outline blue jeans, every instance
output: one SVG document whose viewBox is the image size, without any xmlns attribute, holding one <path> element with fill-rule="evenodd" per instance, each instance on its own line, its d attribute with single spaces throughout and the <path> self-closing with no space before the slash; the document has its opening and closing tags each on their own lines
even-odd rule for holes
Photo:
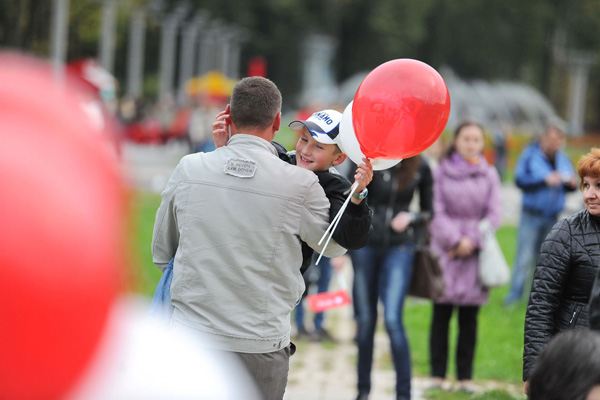
<svg viewBox="0 0 600 400">
<path fill-rule="evenodd" d="M 358 330 L 356 339 L 358 347 L 358 393 L 369 393 L 371 386 L 371 372 L 373 359 L 374 339 L 378 315 L 377 310 L 378 298 L 382 301 L 384 308 L 384 320 L 386 329 L 390 339 L 392 356 L 396 372 L 396 392 L 398 398 L 410 398 L 411 384 L 411 367 L 409 347 L 403 324 L 403 303 L 410 284 L 414 254 L 414 244 L 408 244 L 403 246 L 387 247 L 367 246 L 359 250 L 351 252 L 351 256 L 354 270 L 353 293 L 355 316 Z"/>
<path fill-rule="evenodd" d="M 317 289 L 318 293 L 327 292 L 332 275 L 332 268 L 330 264 L 330 259 L 326 257 L 322 257 L 317 266 L 313 265 L 309 268 L 311 269 L 315 267 L 319 269 L 319 274 L 317 284 Z M 304 329 L 304 318 L 303 299 L 301 299 L 295 310 L 295 321 L 298 329 Z M 323 328 L 324 314 L 325 313 L 321 312 L 314 315 L 314 322 L 315 330 L 318 331 Z M 317 259 L 313 257 L 313 262 Z M 308 269 L 306 273 L 310 273 Z"/>
<path fill-rule="evenodd" d="M 536 259 L 542 243 L 546 236 L 557 221 L 557 216 L 546 216 L 535 214 L 522 208 L 518 233 L 518 243 L 510 291 L 505 301 L 508 303 L 517 301 L 521 299 L 523 295 L 525 283 L 528 278 L 529 272 L 534 269 Z"/>
</svg>

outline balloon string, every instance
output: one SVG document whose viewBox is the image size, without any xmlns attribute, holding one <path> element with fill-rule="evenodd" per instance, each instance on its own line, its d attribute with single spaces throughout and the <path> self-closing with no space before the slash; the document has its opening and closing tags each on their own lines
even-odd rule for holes
<svg viewBox="0 0 600 400">
<path fill-rule="evenodd" d="M 327 235 L 327 234 L 335 223 L 341 216 L 351 198 L 351 197 L 357 188 L 358 184 L 359 183 L 355 182 L 352 187 L 350 193 L 342 206 L 334 218 L 318 243 L 320 245 Z"/>
<path fill-rule="evenodd" d="M 328 245 L 337 226 L 340 220 L 342 215 L 351 199 L 358 186 L 358 182 L 355 182 L 352 186 L 351 191 L 337 214 L 330 224 L 329 226 L 318 243 L 320 245 L 331 229 L 330 234 L 324 246 L 320 253 L 315 265 L 318 265 L 319 262 Z"/>
</svg>

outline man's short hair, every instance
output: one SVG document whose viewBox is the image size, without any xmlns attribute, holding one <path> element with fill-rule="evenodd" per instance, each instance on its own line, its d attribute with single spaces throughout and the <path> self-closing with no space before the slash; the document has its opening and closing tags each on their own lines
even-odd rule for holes
<svg viewBox="0 0 600 400">
<path fill-rule="evenodd" d="M 277 114 L 281 111 L 282 99 L 281 93 L 274 83 L 268 79 L 261 77 L 246 77 L 239 81 L 234 87 L 230 102 L 230 108 L 231 118 L 233 122 L 238 128 L 255 128 L 266 129 L 272 124 Z"/>
<path fill-rule="evenodd" d="M 531 400 L 554 400 L 565 399 L 584 400 L 593 387 L 600 384 L 600 333 L 584 329 L 575 330 L 571 329 L 559 333 L 549 341 L 539 356 L 529 379 L 529 392 Z"/>
</svg>

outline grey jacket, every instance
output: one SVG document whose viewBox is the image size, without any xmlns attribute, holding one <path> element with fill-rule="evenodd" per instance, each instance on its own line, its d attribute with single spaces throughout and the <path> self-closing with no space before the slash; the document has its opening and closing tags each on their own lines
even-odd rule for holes
<svg viewBox="0 0 600 400">
<path fill-rule="evenodd" d="M 153 262 L 161 269 L 175 256 L 173 281 L 171 288 L 174 325 L 182 325 L 204 334 L 208 346 L 222 350 L 250 353 L 266 353 L 282 349 L 289 344 L 290 314 L 304 292 L 304 282 L 299 269 L 302 262 L 301 240 L 319 252 L 318 242 L 329 224 L 329 203 L 314 173 L 279 160 L 275 148 L 268 142 L 253 135 L 237 134 L 230 139 L 227 145 L 212 152 L 185 156 L 174 171 L 162 195 L 162 201 L 157 213 L 152 242 Z M 346 250 L 333 241 L 328 246 L 324 255 L 330 257 L 343 255 Z"/>
</svg>

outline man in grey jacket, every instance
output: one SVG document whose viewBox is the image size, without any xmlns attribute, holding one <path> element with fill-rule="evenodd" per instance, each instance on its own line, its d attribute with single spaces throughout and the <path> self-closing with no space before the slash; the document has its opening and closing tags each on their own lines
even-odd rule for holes
<svg viewBox="0 0 600 400">
<path fill-rule="evenodd" d="M 301 240 L 317 251 L 322 250 L 318 243 L 329 223 L 329 203 L 315 174 L 280 160 L 271 142 L 281 123 L 281 93 L 270 80 L 258 77 L 243 78 L 234 88 L 229 107 L 231 136 L 227 145 L 209 153 L 196 153 L 183 158 L 173 173 L 162 195 L 162 201 L 157 213 L 152 242 L 153 261 L 161 270 L 175 256 L 171 294 L 173 310 L 172 325 L 190 329 L 200 334 L 208 347 L 238 354 L 262 391 L 265 399 L 282 399 L 287 381 L 290 352 L 290 314 L 304 292 L 304 283 L 299 267 L 302 263 Z M 323 255 L 333 258 L 344 253 L 345 249 L 331 241 Z"/>
</svg>

